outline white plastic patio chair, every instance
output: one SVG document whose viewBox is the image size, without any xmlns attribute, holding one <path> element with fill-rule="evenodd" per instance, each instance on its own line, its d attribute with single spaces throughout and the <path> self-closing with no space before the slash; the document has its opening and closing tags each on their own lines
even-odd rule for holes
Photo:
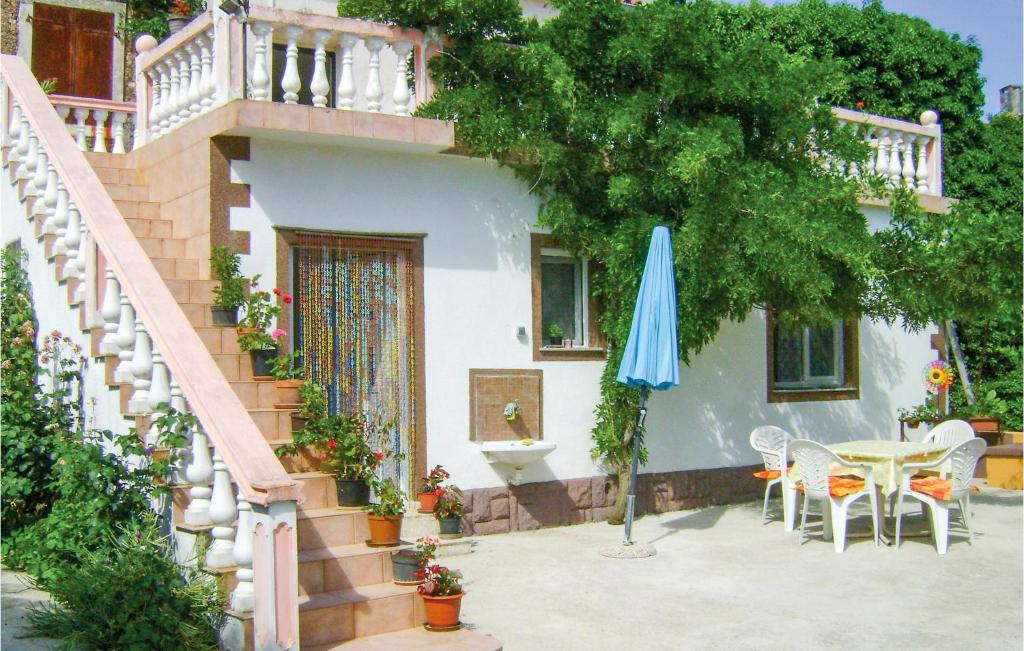
<svg viewBox="0 0 1024 651">
<path fill-rule="evenodd" d="M 962 442 L 975 438 L 975 433 L 970 424 L 962 420 L 951 419 L 942 422 L 930 430 L 924 438 L 923 442 L 929 443 L 931 442 L 945 444 L 950 446 L 954 446 Z"/>
<path fill-rule="evenodd" d="M 789 496 L 787 490 L 791 490 L 788 475 L 786 444 L 794 438 L 789 433 L 779 427 L 768 425 L 764 425 L 754 428 L 749 437 L 751 446 L 762 455 L 765 469 L 762 473 L 754 473 L 757 477 L 766 480 L 766 485 L 762 513 L 762 524 L 767 523 L 767 513 L 771 490 L 773 486 L 781 484 L 781 488 L 784 510 L 784 519 L 789 523 Z"/>
<path fill-rule="evenodd" d="M 843 553 L 845 546 L 848 512 L 851 504 L 866 495 L 870 501 L 874 544 L 879 545 L 879 513 L 873 471 L 870 465 L 846 461 L 824 446 L 814 441 L 798 439 L 789 442 L 787 447 L 799 470 L 804 496 L 803 513 L 801 519 L 799 543 L 803 544 L 808 508 L 808 500 L 816 500 L 823 503 L 823 536 L 826 541 L 832 535 L 835 553 Z M 862 470 L 864 477 L 860 489 L 849 493 L 836 495 L 830 481 L 830 465 Z"/>
<path fill-rule="evenodd" d="M 959 507 L 962 519 L 968 531 L 968 543 L 973 544 L 973 533 L 970 521 L 970 500 L 971 482 L 978 461 L 987 447 L 985 440 L 977 437 L 960 443 L 940 458 L 929 462 L 904 464 L 896 501 L 896 520 L 895 545 L 898 550 L 900 544 L 903 497 L 911 497 L 928 506 L 931 513 L 931 530 L 938 554 L 945 554 L 948 547 L 949 509 L 955 502 Z M 928 477 L 921 479 L 913 479 L 914 473 L 923 469 L 938 468 L 948 462 L 951 468 L 951 477 L 945 480 L 938 477 Z"/>
</svg>

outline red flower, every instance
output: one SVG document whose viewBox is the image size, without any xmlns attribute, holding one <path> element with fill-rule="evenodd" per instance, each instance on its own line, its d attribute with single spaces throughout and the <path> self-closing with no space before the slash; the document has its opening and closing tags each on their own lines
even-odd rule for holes
<svg viewBox="0 0 1024 651">
<path fill-rule="evenodd" d="M 865 106 L 865 102 L 861 101 L 860 101 L 855 104 L 855 106 L 859 109 L 863 109 Z"/>
<path fill-rule="evenodd" d="M 434 494 L 439 497 L 442 495 L 444 491 L 439 487 L 434 490 Z"/>
<path fill-rule="evenodd" d="M 281 291 L 279 288 L 275 288 L 272 290 L 275 295 L 281 295 Z"/>
<path fill-rule="evenodd" d="M 373 453 L 374 458 L 378 461 L 382 461 L 385 457 L 384 453 L 380 452 L 377 452 Z"/>
<path fill-rule="evenodd" d="M 293 299 L 291 295 L 284 295 L 282 301 L 286 304 L 291 304 Z"/>
<path fill-rule="evenodd" d="M 337 446 L 336 441 L 332 440 L 327 443 L 327 446 L 332 449 Z"/>
</svg>

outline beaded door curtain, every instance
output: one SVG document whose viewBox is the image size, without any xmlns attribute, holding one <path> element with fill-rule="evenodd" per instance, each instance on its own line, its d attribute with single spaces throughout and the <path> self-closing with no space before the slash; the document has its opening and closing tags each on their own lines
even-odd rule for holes
<svg viewBox="0 0 1024 651">
<path fill-rule="evenodd" d="M 414 333 L 414 263 L 410 243 L 397 239 L 367 239 L 302 233 L 293 249 L 295 288 L 296 344 L 304 349 L 306 377 L 327 388 L 331 413 L 360 413 L 370 422 L 391 423 L 379 430 L 371 444 L 377 451 L 385 446 L 404 455 L 402 460 L 389 459 L 380 470 L 380 476 L 393 479 L 398 487 L 409 493 L 411 485 L 410 468 L 415 468 L 415 402 Z"/>
</svg>

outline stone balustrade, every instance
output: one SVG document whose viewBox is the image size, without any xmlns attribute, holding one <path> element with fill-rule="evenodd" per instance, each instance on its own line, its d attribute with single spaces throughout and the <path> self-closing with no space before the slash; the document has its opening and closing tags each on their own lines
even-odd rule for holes
<svg viewBox="0 0 1024 651">
<path fill-rule="evenodd" d="M 865 169 L 860 169 L 855 163 L 829 162 L 851 176 L 860 177 L 866 174 L 873 174 L 887 178 L 890 186 L 911 188 L 921 195 L 942 196 L 943 188 L 942 178 L 941 129 L 936 112 L 928 110 L 922 113 L 919 124 L 897 120 L 841 108 L 834 108 L 833 112 L 841 125 L 853 127 L 864 142 L 871 146 L 871 153 Z"/>
<path fill-rule="evenodd" d="M 134 104 L 97 99 L 56 95 L 51 95 L 50 99 L 58 114 L 67 125 L 80 150 L 85 151 L 123 153 L 131 151 L 134 140 L 133 136 L 135 108 Z"/>
<path fill-rule="evenodd" d="M 440 40 L 425 36 L 423 32 L 353 19 L 291 12 L 273 8 L 253 6 L 245 23 L 214 9 L 195 18 L 187 27 L 160 44 L 146 35 L 135 42 L 138 55 L 136 63 L 138 91 L 136 141 L 148 141 L 164 135 L 218 105 L 234 99 L 244 99 L 408 116 L 434 93 L 425 62 L 440 50 Z"/>
</svg>

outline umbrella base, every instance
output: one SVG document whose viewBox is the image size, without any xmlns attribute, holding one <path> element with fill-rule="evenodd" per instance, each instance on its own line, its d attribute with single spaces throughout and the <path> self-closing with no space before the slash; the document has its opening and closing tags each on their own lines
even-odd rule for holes
<svg viewBox="0 0 1024 651">
<path fill-rule="evenodd" d="M 599 552 L 602 556 L 621 559 L 633 559 L 650 557 L 655 556 L 657 552 L 653 545 L 637 543 L 630 543 L 628 544 L 623 542 L 601 548 Z"/>
</svg>

